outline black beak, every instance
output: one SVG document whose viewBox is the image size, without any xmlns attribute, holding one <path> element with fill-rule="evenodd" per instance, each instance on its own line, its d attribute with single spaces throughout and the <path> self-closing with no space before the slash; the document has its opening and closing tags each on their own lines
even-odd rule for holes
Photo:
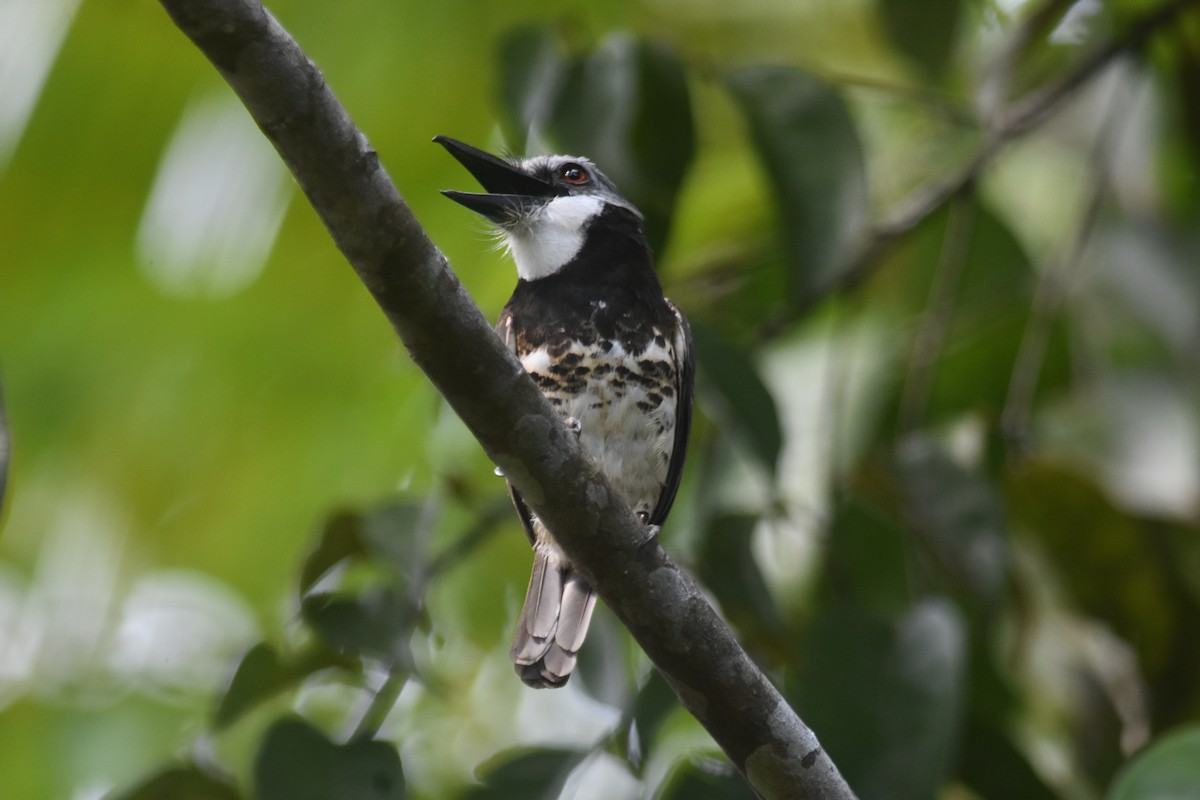
<svg viewBox="0 0 1200 800">
<path fill-rule="evenodd" d="M 553 197 L 565 195 L 565 191 L 519 170 L 509 163 L 486 152 L 446 136 L 437 136 L 433 140 L 446 148 L 481 184 L 487 193 L 470 193 L 446 190 L 442 194 L 497 223 L 510 220 Z"/>
</svg>

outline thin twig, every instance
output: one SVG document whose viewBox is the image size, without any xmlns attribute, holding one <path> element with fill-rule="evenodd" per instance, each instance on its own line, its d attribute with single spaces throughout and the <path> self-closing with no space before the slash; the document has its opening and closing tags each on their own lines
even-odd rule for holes
<svg viewBox="0 0 1200 800">
<path fill-rule="evenodd" d="M 918 427 L 924 415 L 933 382 L 934 368 L 941 355 L 944 343 L 952 321 L 957 295 L 966 264 L 973 220 L 973 201 L 967 189 L 951 201 L 947 226 L 927 305 L 915 338 L 907 375 L 901 395 L 898 429 L 902 436 Z"/>
<path fill-rule="evenodd" d="M 467 555 L 498 530 L 502 522 L 513 514 L 511 505 L 507 500 L 491 504 L 481 512 L 469 530 L 430 561 L 422 576 L 422 580 L 425 587 L 434 578 L 465 561 Z"/>
<path fill-rule="evenodd" d="M 970 109 L 949 94 L 923 86 L 897 83 L 875 77 L 835 71 L 826 70 L 814 64 L 805 68 L 826 82 L 837 85 L 849 90 L 859 90 L 888 95 L 911 104 L 923 106 L 931 110 L 944 119 L 956 125 L 973 128 L 978 125 L 978 121 Z"/>
<path fill-rule="evenodd" d="M 1002 45 L 1000 51 L 984 71 L 975 94 L 978 105 L 987 119 L 992 119 L 995 111 L 1002 110 L 1007 99 L 1014 71 L 1034 43 L 1047 36 L 1069 8 L 1074 4 L 1076 0 L 1046 0 L 1013 29 Z"/>
<path fill-rule="evenodd" d="M 896 243 L 970 183 L 976 181 L 983 171 L 1007 145 L 1039 124 L 1120 55 L 1143 46 L 1149 38 L 1189 7 L 1197 5 L 1200 0 L 1172 0 L 1136 20 L 1122 35 L 1099 47 L 1067 75 L 1045 87 L 1032 91 L 1010 107 L 963 168 L 948 178 L 936 179 L 915 190 L 875 229 L 846 267 L 835 276 L 823 291 L 814 293 L 814 298 L 848 291 L 858 286 L 878 268 Z M 789 317 L 794 319 L 808 311 L 808 307 L 799 307 Z M 784 327 L 776 323 L 772 328 L 779 331 Z"/>
<path fill-rule="evenodd" d="M 412 673 L 411 663 L 397 661 L 388 669 L 381 683 L 372 691 L 371 696 L 347 740 L 351 742 L 371 740 L 377 736 Z"/>
<path fill-rule="evenodd" d="M 468 531 L 439 554 L 415 570 L 406 599 L 405 617 L 415 618 L 420 612 L 428 586 L 436 577 L 464 562 L 469 554 L 499 528 L 501 522 L 510 512 L 509 503 L 492 503 L 483 510 Z M 401 650 L 387 666 L 384 679 L 378 686 L 370 690 L 370 697 L 348 737 L 352 741 L 375 738 L 414 670 L 413 664 L 406 650 Z M 438 502 L 431 499 L 423 510 L 420 527 L 427 531 L 424 538 L 428 538 L 433 526 L 433 518 Z"/>
<path fill-rule="evenodd" d="M 1081 86 L 1092 79 L 1118 57 L 1129 51 L 1141 48 L 1151 36 L 1188 8 L 1200 4 L 1200 0 L 1172 0 L 1134 21 L 1123 35 L 1099 47 L 1063 78 L 1043 88 L 1034 90 L 1012 106 L 998 127 L 1000 135 L 1006 140 L 1014 138 L 1038 124 Z"/>
<path fill-rule="evenodd" d="M 1068 246 L 1043 269 L 1036 286 L 1029 320 L 1023 333 L 1010 380 L 1004 409 L 1001 418 L 1001 429 L 1011 456 L 1018 457 L 1027 449 L 1029 437 L 1029 424 L 1037 383 L 1049 346 L 1053 325 L 1066 300 L 1069 286 L 1082 260 L 1083 252 L 1098 221 L 1111 183 L 1111 153 L 1129 120 L 1120 110 L 1127 107 L 1128 96 L 1121 96 L 1123 87 L 1118 86 L 1109 99 L 1102 126 L 1093 146 L 1090 160 L 1097 165 L 1092 182 L 1087 206 Z"/>
</svg>

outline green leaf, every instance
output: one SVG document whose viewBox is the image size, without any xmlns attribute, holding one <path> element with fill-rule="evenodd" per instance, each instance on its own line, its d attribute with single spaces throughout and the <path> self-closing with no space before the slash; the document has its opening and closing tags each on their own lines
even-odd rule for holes
<svg viewBox="0 0 1200 800">
<path fill-rule="evenodd" d="M 912 601 L 908 570 L 909 566 L 903 531 L 889 518 L 863 498 L 847 494 L 838 504 L 829 538 L 822 581 L 830 594 L 852 598 L 854 603 L 886 617 L 901 613 Z"/>
<path fill-rule="evenodd" d="M 403 657 L 406 652 L 415 619 L 415 613 L 404 596 L 392 588 L 370 588 L 353 597 L 324 593 L 311 594 L 302 600 L 301 609 L 304 620 L 327 646 L 339 653 L 350 654 L 362 653 L 391 660 Z"/>
<path fill-rule="evenodd" d="M 915 63 L 930 77 L 937 77 L 945 70 L 953 51 L 961 15 L 961 0 L 925 0 L 917 4 L 909 0 L 880 0 L 879 9 L 884 27 L 896 48 Z"/>
<path fill-rule="evenodd" d="M 322 647 L 314 646 L 297 656 L 286 660 L 269 644 L 260 642 L 247 651 L 238 664 L 229 686 L 219 699 L 214 718 L 214 728 L 220 730 L 230 725 L 259 704 L 293 687 L 316 672 L 333 667 L 349 668 L 349 662 Z"/>
<path fill-rule="evenodd" d="M 359 741 L 339 746 L 303 720 L 285 717 L 273 724 L 265 733 L 254 763 L 255 796 L 260 800 L 399 800 L 407 795 L 401 762 L 395 747 L 382 741 Z"/>
<path fill-rule="evenodd" d="M 1160 172 L 1167 172 L 1164 182 L 1177 194 L 1184 195 L 1180 199 L 1189 198 L 1192 214 L 1199 198 L 1194 175 L 1200 168 L 1200 36 L 1196 32 L 1196 25 L 1178 25 L 1175 30 L 1174 40 L 1170 45 L 1160 44 L 1162 55 L 1169 57 L 1174 74 L 1172 98 L 1180 123 L 1176 131 L 1163 131 L 1171 149 L 1177 149 L 1189 168 L 1182 165 L 1160 168 Z"/>
<path fill-rule="evenodd" d="M 645 763 L 645 754 L 650 752 L 660 730 L 669 715 L 679 707 L 678 699 L 674 692 L 658 670 L 652 669 L 645 683 L 637 693 L 632 710 L 633 723 L 636 729 L 638 738 L 638 757 L 629 759 L 640 764 Z"/>
<path fill-rule="evenodd" d="M 719 600 L 723 615 L 756 646 L 769 645 L 771 639 L 778 637 L 784 626 L 782 619 L 766 584 L 752 550 L 753 533 L 758 521 L 757 515 L 728 513 L 716 515 L 707 521 L 697 557 L 697 572 L 701 581 Z"/>
<path fill-rule="evenodd" d="M 694 154 L 695 142 L 690 100 L 684 70 L 672 52 L 664 46 L 618 32 L 601 41 L 590 54 L 571 69 L 551 123 L 556 141 L 568 151 L 579 151 L 590 156 L 644 215 L 647 238 L 655 252 L 663 249 L 676 196 Z"/>
<path fill-rule="evenodd" d="M 997 417 L 1007 401 L 1014 368 L 1029 325 L 1035 286 L 1035 273 L 1029 257 L 1008 224 L 984 205 L 976 203 L 970 207 L 969 237 L 960 285 L 954 299 L 953 314 L 933 377 L 926 415 L 930 421 L 956 417 L 966 410 L 981 410 Z M 1038 369 L 1036 399 L 1065 386 L 1071 373 L 1065 323 L 1052 323 L 1046 351 Z M 939 252 L 945 244 L 946 215 L 940 215 L 928 232 Z"/>
<path fill-rule="evenodd" d="M 751 357 L 712 328 L 700 323 L 692 323 L 692 329 L 702 396 L 714 415 L 731 429 L 744 443 L 748 452 L 760 462 L 770 476 L 774 476 L 782 446 L 782 430 L 775 401 L 759 375 Z"/>
<path fill-rule="evenodd" d="M 506 114 L 509 139 L 517 152 L 525 152 L 531 140 L 536 141 L 545 135 L 544 128 L 551 119 L 568 69 L 567 62 L 560 50 L 558 34 L 548 26 L 532 25 L 515 29 L 502 40 L 499 51 L 501 108 Z"/>
<path fill-rule="evenodd" d="M 1075 607 L 1100 620 L 1137 651 L 1139 666 L 1153 685 L 1164 680 L 1163 692 L 1152 692 L 1155 719 L 1174 719 L 1176 713 L 1198 704 L 1200 686 L 1194 678 L 1186 681 L 1180 678 L 1195 675 L 1193 667 L 1200 658 L 1200 643 L 1194 635 L 1196 602 L 1174 588 L 1184 585 L 1186 567 L 1178 562 L 1182 551 L 1173 549 L 1170 525 L 1157 519 L 1151 526 L 1118 510 L 1095 481 L 1063 465 L 1051 462 L 1031 462 L 1009 474 L 1007 493 L 1015 522 L 1024 535 L 1034 538 L 1038 550 L 1053 562 L 1056 574 Z M 1195 540 L 1195 527 L 1189 526 L 1181 532 L 1183 539 Z"/>
<path fill-rule="evenodd" d="M 389 659 L 405 656 L 412 629 L 420 611 L 418 600 L 409 596 L 411 575 L 426 560 L 419 525 L 433 523 L 422 520 L 423 506 L 399 501 L 365 513 L 338 513 L 324 527 L 318 545 L 306 561 L 302 577 L 301 613 L 304 619 L 322 641 L 337 653 L 351 655 L 362 653 Z M 337 567 L 336 581 L 321 581 Z"/>
<path fill-rule="evenodd" d="M 302 597 L 325 575 L 336 566 L 350 559 L 365 557 L 366 549 L 362 538 L 363 516 L 356 511 L 340 511 L 331 515 L 324 524 L 317 545 L 306 558 L 302 569 L 299 588 Z"/>
<path fill-rule="evenodd" d="M 376 560 L 391 566 L 399 576 L 409 577 L 414 566 L 420 562 L 418 528 L 424 508 L 420 504 L 401 501 L 384 505 L 368 512 L 348 511 L 335 512 L 324 523 L 316 546 L 306 558 L 302 571 L 299 589 L 301 596 L 305 595 L 325 576 L 338 567 L 342 567 L 350 563 Z"/>
<path fill-rule="evenodd" d="M 978 796 L 988 798 L 1020 798 L 1024 800 L 1057 800 L 1060 796 L 1045 784 L 1024 754 L 1014 745 L 1007 733 L 999 731 L 997 721 L 971 718 L 966 726 L 959 766 L 959 776 L 964 783 L 973 789 Z"/>
<path fill-rule="evenodd" d="M 920 602 L 892 623 L 850 607 L 837 609 L 820 616 L 801 642 L 800 651 L 807 657 L 788 678 L 789 699 L 808 724 L 820 734 L 822 744 L 862 800 L 925 800 L 936 795 L 954 764 L 961 723 L 965 677 L 965 625 L 956 607 L 936 595 Z"/>
<path fill-rule="evenodd" d="M 407 581 L 418 567 L 428 561 L 428 555 L 424 552 L 425 540 L 421 535 L 422 526 L 432 526 L 436 520 L 422 518 L 429 515 L 425 504 L 401 501 L 384 504 L 369 511 L 362 521 L 361 537 L 371 557 L 387 564 Z"/>
<path fill-rule="evenodd" d="M 1005 513 L 1000 496 L 984 477 L 957 464 L 932 440 L 915 434 L 902 442 L 895 456 L 896 477 L 903 495 L 906 514 L 918 533 L 925 550 L 958 590 L 967 591 L 992 607 L 1001 599 L 1009 570 L 1009 551 Z"/>
<path fill-rule="evenodd" d="M 1194 800 L 1200 797 L 1200 725 L 1194 723 L 1161 737 L 1132 759 L 1119 773 L 1106 796 L 1106 800 Z"/>
<path fill-rule="evenodd" d="M 10 453 L 10 438 L 2 391 L 0 391 L 0 515 L 3 512 Z"/>
<path fill-rule="evenodd" d="M 980 412 L 996 420 L 1006 405 L 1018 356 L 1029 329 L 1037 276 L 1030 259 L 1008 224 L 977 199 L 956 200 L 961 224 L 951 226 L 948 206 L 929 217 L 887 258 L 864 289 L 864 302 L 874 308 L 887 308 L 894 314 L 914 317 L 934 312 L 941 335 L 936 342 L 936 360 L 930 364 L 917 421 L 926 426 L 961 418 L 965 411 Z M 1045 351 L 1037 366 L 1034 403 L 1061 390 L 1073 376 L 1066 321 L 1060 318 L 1049 323 Z M 932 287 L 940 281 L 939 292 L 947 286 L 953 287 L 943 309 L 939 303 L 931 309 Z M 962 261 L 944 265 L 946 251 L 961 253 Z M 966 242 L 953 243 L 947 236 L 964 235 Z M 909 354 L 909 364 L 930 354 Z M 955 270 L 953 275 L 938 274 L 939 269 Z M 909 337 L 910 348 L 917 343 L 916 337 Z M 922 324 L 928 324 L 932 318 L 922 317 Z"/>
<path fill-rule="evenodd" d="M 692 755 L 676 763 L 655 796 L 655 800 L 755 800 L 755 793 L 727 760 L 704 755 Z"/>
<path fill-rule="evenodd" d="M 586 755 L 583 751 L 553 748 L 514 748 L 498 754 L 480 766 L 475 774 L 485 785 L 472 788 L 460 796 L 465 800 L 553 800 L 559 796 L 563 785 L 570 772 L 578 766 Z"/>
<path fill-rule="evenodd" d="M 653 250 L 660 252 L 666 244 L 670 220 L 683 179 L 695 153 L 695 135 L 685 69 L 668 46 L 619 32 L 600 41 L 593 50 L 567 62 L 559 55 L 555 35 L 550 28 L 524 28 L 511 35 L 501 46 L 501 95 L 511 126 L 517 129 L 514 142 L 545 146 L 589 157 L 614 181 L 624 195 L 644 214 L 647 238 Z"/>
<path fill-rule="evenodd" d="M 210 774 L 193 765 L 179 765 L 168 767 L 126 792 L 108 796 L 108 800 L 240 800 L 241 796 L 236 787 L 227 779 Z"/>
<path fill-rule="evenodd" d="M 759 65 L 742 68 L 729 73 L 726 80 L 748 123 L 752 141 L 776 197 L 790 271 L 793 301 L 809 301 L 819 296 L 840 271 L 865 234 L 868 219 L 866 181 L 862 150 L 854 122 L 843 99 L 825 82 L 808 72 L 792 67 Z"/>
</svg>

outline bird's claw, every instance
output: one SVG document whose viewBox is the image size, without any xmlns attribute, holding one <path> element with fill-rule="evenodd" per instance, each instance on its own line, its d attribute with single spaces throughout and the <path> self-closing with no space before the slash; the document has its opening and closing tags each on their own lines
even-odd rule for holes
<svg viewBox="0 0 1200 800">
<path fill-rule="evenodd" d="M 647 542 L 657 537 L 661 531 L 661 526 L 654 524 L 650 524 L 649 519 L 649 513 L 644 511 L 634 512 L 645 528 L 646 534 L 644 541 Z"/>
</svg>

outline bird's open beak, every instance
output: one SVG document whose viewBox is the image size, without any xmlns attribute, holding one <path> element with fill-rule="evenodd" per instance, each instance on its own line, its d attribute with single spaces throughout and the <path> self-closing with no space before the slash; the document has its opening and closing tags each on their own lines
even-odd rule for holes
<svg viewBox="0 0 1200 800">
<path fill-rule="evenodd" d="M 448 190 L 441 192 L 449 198 L 497 223 L 502 223 L 521 216 L 548 199 L 565 194 L 561 189 L 521 171 L 509 163 L 486 152 L 446 136 L 437 136 L 433 140 L 446 148 L 479 182 L 488 193 L 471 193 Z"/>
</svg>

